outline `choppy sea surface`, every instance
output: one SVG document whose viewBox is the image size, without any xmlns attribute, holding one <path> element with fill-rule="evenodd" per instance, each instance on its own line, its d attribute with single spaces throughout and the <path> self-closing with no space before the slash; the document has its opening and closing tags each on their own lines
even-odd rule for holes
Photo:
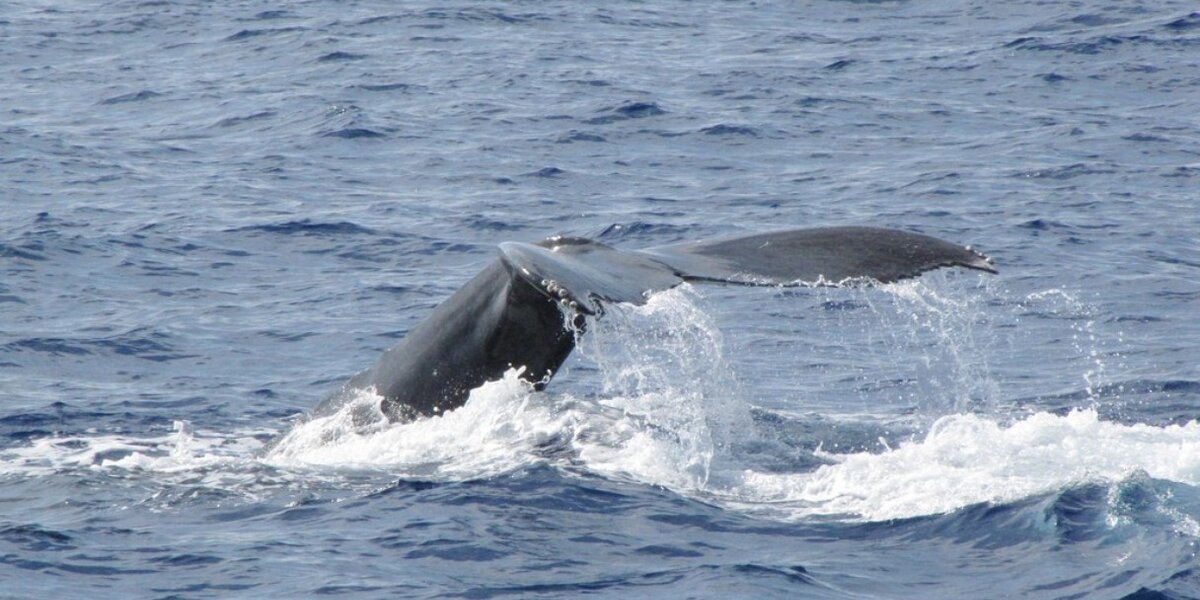
<svg viewBox="0 0 1200 600">
<path fill-rule="evenodd" d="M 1200 6 L 1186 1 L 677 2 L 42 2 L 0 1 L 0 598 L 571 598 L 1200 598 Z M 645 308 L 616 308 L 594 326 L 548 390 L 534 394 L 513 377 L 478 388 L 465 408 L 415 423 L 357 428 L 338 415 L 299 423 L 298 417 L 367 365 L 494 256 L 496 243 L 566 233 L 635 248 L 791 227 L 852 224 L 905 228 L 972 245 L 994 257 L 1000 275 L 942 271 L 915 281 L 869 289 L 682 288 L 655 296 Z"/>
</svg>

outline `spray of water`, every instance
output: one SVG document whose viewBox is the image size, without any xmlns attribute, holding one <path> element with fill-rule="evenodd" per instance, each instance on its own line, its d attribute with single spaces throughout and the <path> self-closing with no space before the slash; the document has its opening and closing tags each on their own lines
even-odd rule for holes
<svg viewBox="0 0 1200 600">
<path fill-rule="evenodd" d="M 698 295 L 689 285 L 652 296 L 644 307 L 618 307 L 579 340 L 579 354 L 597 365 L 603 378 L 597 403 L 620 411 L 618 420 L 603 412 L 581 417 L 580 456 L 590 467 L 610 475 L 628 476 L 678 489 L 703 489 L 713 473 L 714 463 L 726 457 L 734 443 L 750 434 L 749 407 L 732 392 L 737 388 L 733 374 L 725 360 L 721 332 L 711 317 L 697 305 Z"/>
<path fill-rule="evenodd" d="M 149 476 L 172 484 L 255 490 L 321 480 L 335 484 L 383 473 L 386 479 L 462 480 L 492 477 L 540 464 L 659 486 L 734 509 L 779 519 L 837 518 L 879 520 L 945 512 L 979 502 L 1007 502 L 1086 481 L 1118 482 L 1138 475 L 1200 486 L 1200 424 L 1157 426 L 1108 423 L 1090 408 L 1057 414 L 1034 411 L 1018 416 L 1005 412 L 987 364 L 973 357 L 993 353 L 995 341 L 975 333 L 1019 320 L 1026 312 L 1054 310 L 1073 324 L 1069 344 L 1080 352 L 1094 333 L 1086 308 L 1056 290 L 1020 299 L 998 317 L 980 318 L 997 307 L 957 298 L 920 281 L 849 293 L 884 325 L 874 342 L 914 355 L 936 384 L 926 389 L 925 405 L 934 417 L 922 431 L 869 448 L 826 450 L 831 428 L 787 414 L 775 419 L 808 437 L 801 443 L 774 443 L 779 428 L 764 427 L 744 397 L 744 388 L 727 363 L 722 335 L 697 292 L 686 286 L 653 296 L 644 307 L 614 307 L 579 340 L 580 360 L 594 364 L 600 379 L 588 393 L 535 393 L 516 371 L 473 391 L 467 405 L 441 416 L 408 423 L 389 423 L 378 410 L 380 396 L 364 389 L 337 412 L 296 423 L 267 448 L 262 445 L 263 432 L 199 432 L 182 422 L 167 436 L 144 438 L 99 435 L 38 439 L 28 446 L 0 451 L 0 476 L 52 476 L 65 470 L 95 471 L 118 477 Z M 773 468 L 762 468 L 744 449 L 755 444 L 781 455 Z M 1085 368 L 1089 396 L 1106 373 L 1102 360 Z M 810 454 L 789 469 L 788 453 Z"/>
</svg>

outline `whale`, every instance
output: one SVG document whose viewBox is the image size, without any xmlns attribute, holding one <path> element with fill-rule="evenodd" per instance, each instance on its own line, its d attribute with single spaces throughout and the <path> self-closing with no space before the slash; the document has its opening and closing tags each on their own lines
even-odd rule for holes
<svg viewBox="0 0 1200 600">
<path fill-rule="evenodd" d="M 570 354 L 591 319 L 602 318 L 607 307 L 621 304 L 642 305 L 653 294 L 687 282 L 760 286 L 867 286 L 901 281 L 941 267 L 956 267 L 997 273 L 990 258 L 974 249 L 923 234 L 881 227 L 843 226 L 785 230 L 632 250 L 618 249 L 596 240 L 558 235 L 534 243 L 506 242 L 499 244 L 496 257 L 381 356 L 375 365 L 352 377 L 310 415 L 330 414 L 361 390 L 372 390 L 381 397 L 379 408 L 391 422 L 404 422 L 441 415 L 465 404 L 471 391 L 514 370 L 537 390 L 544 389 Z"/>
</svg>

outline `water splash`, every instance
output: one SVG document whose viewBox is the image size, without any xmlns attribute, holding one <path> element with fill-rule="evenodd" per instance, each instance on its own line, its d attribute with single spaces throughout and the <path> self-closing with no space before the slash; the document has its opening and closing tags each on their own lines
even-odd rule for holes
<svg viewBox="0 0 1200 600">
<path fill-rule="evenodd" d="M 1200 422 L 1162 427 L 1141 424 L 1123 425 L 1101 420 L 1094 410 L 1078 410 L 1062 416 L 1040 412 L 1006 427 L 986 417 L 968 414 L 940 418 L 923 438 L 913 439 L 883 453 L 823 454 L 834 463 L 810 473 L 775 473 L 745 472 L 742 483 L 718 494 L 725 502 L 748 510 L 788 518 L 831 516 L 876 521 L 944 513 L 977 503 L 1001 504 L 1083 483 L 1098 482 L 1116 483 L 1143 473 L 1150 477 L 1193 485 L 1200 484 Z"/>
<path fill-rule="evenodd" d="M 264 458 L 265 463 L 278 467 L 293 469 L 327 468 L 381 470 L 408 478 L 458 480 L 494 476 L 539 461 L 541 448 L 554 446 L 558 437 L 567 427 L 567 416 L 548 396 L 534 393 L 531 385 L 519 377 L 519 371 L 510 369 L 502 379 L 473 390 L 464 406 L 439 416 L 403 423 L 389 423 L 378 408 L 382 399 L 372 390 L 361 390 L 335 413 L 298 423 L 275 443 Z M 363 409 L 376 411 L 378 419 L 364 421 L 361 417 Z"/>
<path fill-rule="evenodd" d="M 955 295 L 944 292 L 937 286 L 918 281 L 906 281 L 883 287 L 898 303 L 899 312 L 909 324 L 908 332 L 914 337 L 923 336 L 928 341 L 921 354 L 923 369 L 917 375 L 918 380 L 930 383 L 923 398 L 926 402 L 941 403 L 936 406 L 947 413 L 992 411 L 1001 396 L 1000 386 L 991 375 L 985 348 L 991 340 L 978 338 L 981 332 L 992 331 L 989 315 L 984 302 L 989 295 L 976 293 Z M 934 363 L 944 365 L 945 378 L 938 378 Z"/>
<path fill-rule="evenodd" d="M 361 473 L 372 490 L 380 477 L 450 481 L 493 477 L 539 464 L 664 487 L 681 494 L 753 514 L 785 520 L 827 518 L 876 521 L 947 512 L 978 503 L 1005 503 L 1085 482 L 1119 482 L 1138 475 L 1192 485 L 1200 485 L 1200 423 L 1164 427 L 1106 422 L 1091 408 L 1060 415 L 1036 411 L 1019 419 L 988 409 L 999 389 L 976 354 L 988 354 L 994 341 L 974 335 L 995 323 L 981 317 L 983 300 L 959 300 L 919 281 L 871 291 L 842 291 L 870 309 L 863 317 L 882 320 L 881 357 L 912 347 L 937 381 L 927 405 L 943 413 L 925 430 L 869 451 L 835 453 L 820 449 L 829 428 L 813 427 L 808 440 L 817 451 L 793 468 L 761 469 L 744 448 L 757 441 L 784 459 L 807 452 L 804 445 L 774 443 L 773 433 L 756 425 L 724 350 L 724 339 L 696 291 L 687 286 L 652 296 L 643 307 L 615 307 L 578 341 L 581 359 L 594 363 L 602 380 L 595 393 L 534 393 L 516 370 L 472 392 L 465 406 L 440 416 L 401 424 L 389 423 L 379 411 L 380 396 L 363 390 L 334 413 L 298 422 L 268 448 L 263 447 L 264 432 L 211 432 L 178 421 L 170 434 L 140 438 L 100 435 L 37 439 L 30 446 L 0 451 L 0 476 L 42 476 L 69 470 L 93 471 L 123 478 L 150 477 L 179 497 L 185 488 L 233 489 L 244 495 L 284 492 L 322 480 L 342 495 L 361 492 Z M 1010 315 L 1048 307 L 1082 329 L 1078 344 L 1094 344 L 1092 324 L 1070 295 L 1053 289 L 1011 303 Z M 1180 532 L 1198 531 L 1184 511 L 1171 516 Z M 1104 374 L 1102 363 L 1084 379 Z M 816 302 L 830 301 L 817 290 Z"/>
<path fill-rule="evenodd" d="M 994 412 L 1005 396 L 989 365 L 995 343 L 995 314 L 988 302 L 995 297 L 987 278 L 966 279 L 935 273 L 922 279 L 866 288 L 828 288 L 776 291 L 783 298 L 758 299 L 760 303 L 772 303 L 773 328 L 756 328 L 751 349 L 756 359 L 749 369 L 781 383 L 755 392 L 768 395 L 756 403 L 781 413 L 793 413 L 798 409 L 839 418 L 905 420 L 922 429 L 940 416 L 962 412 Z M 962 289 L 965 281 L 979 281 L 981 289 Z"/>
<path fill-rule="evenodd" d="M 700 295 L 688 284 L 652 296 L 645 305 L 616 307 L 579 340 L 578 353 L 598 366 L 603 379 L 597 404 L 620 411 L 618 419 L 603 411 L 588 411 L 576 416 L 582 431 L 576 437 L 581 457 L 590 468 L 613 476 L 627 476 L 677 489 L 700 489 L 708 482 L 714 466 L 751 428 L 748 407 L 736 397 L 737 384 L 724 355 L 722 334 L 711 316 L 698 306 Z"/>
<path fill-rule="evenodd" d="M 1076 293 L 1057 288 L 1027 294 L 1022 304 L 1027 310 L 1042 315 L 1051 315 L 1071 321 L 1070 345 L 1072 350 L 1072 355 L 1084 361 L 1081 375 L 1086 396 L 1091 406 L 1098 406 L 1102 402 L 1101 389 L 1111 384 L 1101 345 L 1101 337 L 1097 330 L 1098 309 L 1080 299 Z"/>
</svg>

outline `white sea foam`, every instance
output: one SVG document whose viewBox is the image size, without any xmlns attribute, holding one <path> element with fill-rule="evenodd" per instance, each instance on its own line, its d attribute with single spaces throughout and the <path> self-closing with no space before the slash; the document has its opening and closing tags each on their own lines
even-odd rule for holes
<svg viewBox="0 0 1200 600">
<path fill-rule="evenodd" d="M 265 464 L 294 472 L 356 469 L 379 470 L 402 477 L 460 480 L 497 476 L 542 461 L 566 460 L 574 468 L 671 489 L 685 495 L 773 518 L 792 520 L 820 517 L 875 521 L 944 513 L 978 503 L 1006 503 L 1086 482 L 1118 482 L 1140 473 L 1152 478 L 1200 486 L 1200 422 L 1159 427 L 1145 424 L 1120 424 L 1102 420 L 1093 409 L 1061 415 L 1038 413 L 1008 425 L 977 414 L 946 415 L 926 434 L 879 453 L 819 454 L 832 463 L 810 472 L 784 473 L 738 468 L 737 456 L 724 456 L 722 473 L 709 473 L 714 454 L 725 450 L 709 444 L 703 424 L 692 424 L 699 432 L 673 428 L 662 415 L 635 414 L 562 397 L 526 393 L 523 381 L 513 376 L 481 389 L 466 407 L 439 417 L 360 433 L 341 428 L 330 442 L 330 432 L 342 426 L 317 419 L 297 427 L 269 453 L 259 457 L 256 437 L 190 432 L 185 425 L 172 434 L 154 438 L 108 436 L 48 438 L 0 453 L 0 475 L 48 476 L 64 470 L 83 469 L 171 479 L 190 474 L 200 477 L 188 481 L 228 487 L 256 465 Z M 692 399 L 650 395 L 605 400 L 614 404 L 659 405 L 667 411 Z M 567 459 L 541 451 L 548 445 L 566 447 Z"/>
<path fill-rule="evenodd" d="M 175 422 L 174 432 L 158 436 L 139 437 L 112 435 L 88 435 L 38 438 L 28 446 L 0 449 L 0 474 L 47 475 L 64 469 L 100 469 L 117 468 L 129 470 L 138 469 L 169 472 L 210 466 L 233 456 L 245 455 L 253 447 L 260 445 L 253 437 L 231 437 L 208 432 L 197 437 L 187 422 Z"/>
<path fill-rule="evenodd" d="M 983 416 L 968 414 L 945 416 L 922 438 L 901 443 L 897 448 L 880 453 L 824 454 L 835 462 L 810 473 L 783 474 L 746 471 L 739 484 L 717 493 L 727 500 L 751 508 L 760 503 L 796 517 L 835 515 L 868 520 L 885 520 L 948 512 L 977 503 L 1005 503 L 1085 482 L 1117 482 L 1141 471 L 1155 478 L 1195 485 L 1200 484 L 1200 422 L 1162 427 L 1140 424 L 1125 425 L 1101 420 L 1094 410 L 1078 410 L 1063 416 L 1040 412 L 1006 427 Z"/>
<path fill-rule="evenodd" d="M 336 413 L 299 422 L 268 448 L 261 446 L 262 432 L 195 431 L 182 422 L 171 433 L 143 438 L 103 435 L 42 438 L 24 447 L 0 450 L 0 475 L 46 476 L 78 469 L 228 487 L 252 478 L 254 486 L 288 485 L 313 477 L 335 482 L 346 471 L 384 472 L 390 477 L 450 480 L 489 478 L 542 463 L 671 489 L 683 495 L 776 519 L 833 518 L 876 521 L 942 513 L 983 502 L 1006 503 L 1084 482 L 1117 482 L 1136 474 L 1200 486 L 1200 422 L 1164 427 L 1103 421 L 1094 410 L 1077 410 L 1066 414 L 1036 413 L 1014 422 L 1004 416 L 957 412 L 937 419 L 925 434 L 888 446 L 883 452 L 816 453 L 831 464 L 804 472 L 757 471 L 733 442 L 769 435 L 755 430 L 747 405 L 737 397 L 738 386 L 724 359 L 720 331 L 695 302 L 695 293 L 686 288 L 653 296 L 646 306 L 613 311 L 580 341 L 580 353 L 597 364 L 603 380 L 598 395 L 582 399 L 569 394 L 535 393 L 515 372 L 473 391 L 466 405 L 441 416 L 402 424 L 388 423 L 378 411 L 379 395 L 363 390 Z M 925 302 L 906 286 L 898 295 L 905 303 Z M 262 476 L 263 468 L 286 476 Z"/>
<path fill-rule="evenodd" d="M 387 423 L 381 414 L 378 419 L 365 425 L 356 425 L 352 415 L 364 406 L 377 407 L 382 399 L 372 391 L 364 390 L 333 415 L 316 418 L 297 424 L 278 441 L 263 459 L 271 465 L 288 468 L 332 467 L 388 470 L 404 476 L 440 479 L 466 479 L 493 476 L 537 461 L 539 448 L 553 443 L 556 436 L 566 429 L 566 412 L 558 409 L 546 396 L 532 393 L 532 388 L 511 369 L 502 380 L 486 384 L 472 391 L 467 405 L 443 415 L 400 424 Z"/>
</svg>

